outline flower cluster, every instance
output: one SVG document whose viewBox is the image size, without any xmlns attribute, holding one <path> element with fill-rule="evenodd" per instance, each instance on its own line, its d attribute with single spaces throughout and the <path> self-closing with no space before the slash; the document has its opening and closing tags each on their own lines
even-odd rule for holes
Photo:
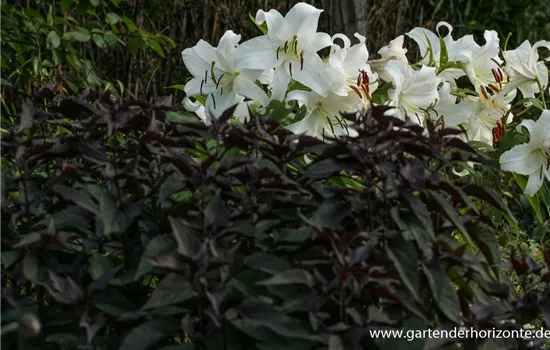
<svg viewBox="0 0 550 350">
<path fill-rule="evenodd" d="M 183 105 L 207 122 L 211 118 L 217 118 L 228 108 L 237 104 L 236 116 L 246 119 L 250 103 L 262 109 L 275 100 L 306 107 L 306 116 L 288 125 L 289 130 L 321 138 L 328 136 L 335 137 L 349 132 L 344 120 L 340 118 L 341 112 L 362 112 L 376 103 L 395 107 L 387 113 L 423 125 L 427 118 L 439 121 L 447 127 L 458 127 L 466 132 L 461 136 L 468 141 L 478 141 L 492 145 L 499 142 L 503 132 L 514 117 L 511 112 L 512 102 L 520 90 L 525 102 L 539 93 L 542 99 L 540 105 L 545 107 L 544 90 L 548 85 L 548 69 L 543 61 L 539 59 L 538 48 L 550 48 L 550 41 L 540 41 L 532 45 L 527 40 L 515 50 L 501 50 L 498 34 L 494 31 L 484 31 L 484 45 L 478 44 L 470 34 L 457 39 L 452 38 L 453 27 L 444 21 L 437 24 L 435 33 L 424 28 L 415 28 L 404 35 L 418 43 L 422 59 L 412 64 L 406 56 L 407 50 L 403 47 L 405 36 L 400 36 L 378 51 L 380 57 L 370 61 L 364 35 L 355 34 L 356 42 L 341 33 L 331 36 L 317 31 L 321 10 L 304 3 L 298 3 L 284 16 L 275 10 L 257 12 L 255 22 L 264 34 L 240 44 L 240 35 L 227 30 L 215 48 L 201 39 L 197 45 L 182 52 L 183 61 L 193 77 L 185 86 L 186 98 Z M 525 120 L 521 125 L 530 130 L 531 142 L 502 154 L 502 169 L 530 176 L 527 194 L 539 187 L 542 180 L 533 175 L 536 167 L 548 160 L 548 119 L 546 111 L 538 122 Z M 530 159 L 538 158 L 528 165 L 518 159 L 524 156 Z M 203 96 L 204 103 L 194 102 L 189 98 Z M 328 57 L 321 57 L 318 52 L 328 48 Z M 538 172 L 549 177 L 548 166 Z M 444 37 L 440 30 L 444 30 L 448 33 Z"/>
</svg>

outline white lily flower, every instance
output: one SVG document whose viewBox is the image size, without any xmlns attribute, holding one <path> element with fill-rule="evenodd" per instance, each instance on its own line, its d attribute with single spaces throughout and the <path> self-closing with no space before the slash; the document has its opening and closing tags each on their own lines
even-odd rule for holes
<svg viewBox="0 0 550 350">
<path fill-rule="evenodd" d="M 487 144 L 492 145 L 493 141 L 493 129 L 499 126 L 499 122 L 511 123 L 514 114 L 510 113 L 506 121 L 501 121 L 511 107 L 511 102 L 516 96 L 518 90 L 514 90 L 509 93 L 502 91 L 494 95 L 486 95 L 482 93 L 479 98 L 475 97 L 469 98 L 473 101 L 477 101 L 477 110 L 475 117 L 471 117 L 461 125 L 466 129 L 466 133 L 469 141 L 479 141 Z"/>
<path fill-rule="evenodd" d="M 305 85 L 320 94 L 327 93 L 327 84 L 323 77 L 324 65 L 317 52 L 322 49 L 332 44 L 329 34 L 317 32 L 318 20 L 322 11 L 305 3 L 297 3 L 284 17 L 277 11 L 273 9 L 268 12 L 259 10 L 256 15 L 256 22 L 260 24 L 267 22 L 268 34 L 244 42 L 238 49 L 236 55 L 237 67 L 263 70 L 271 68 L 275 68 L 274 76 L 272 84 L 272 99 L 283 100 L 289 83 L 292 78 Z"/>
<path fill-rule="evenodd" d="M 416 71 L 407 64 L 396 60 L 392 60 L 387 63 L 385 69 L 392 79 L 393 83 L 393 89 L 388 90 L 388 95 L 391 101 L 389 105 L 396 107 L 395 112 L 400 119 L 409 118 L 418 124 L 422 125 L 426 114 L 425 110 L 433 104 L 438 97 L 438 93 L 437 89 L 440 79 L 436 76 L 435 67 L 422 66 L 421 69 Z"/>
<path fill-rule="evenodd" d="M 402 62 L 408 64 L 408 60 L 406 56 L 407 50 L 403 47 L 404 41 L 404 37 L 405 36 L 401 35 L 391 41 L 388 45 L 381 48 L 378 53 L 382 58 L 374 60 L 368 62 L 371 67 L 373 71 L 377 73 L 381 79 L 387 82 L 391 82 L 392 80 L 391 76 L 385 71 L 385 67 L 390 60 L 394 60 Z"/>
<path fill-rule="evenodd" d="M 525 120 L 519 125 L 525 127 L 528 131 L 531 139 L 528 143 L 515 146 L 510 150 L 503 153 L 500 158 L 501 169 L 505 171 L 515 172 L 515 173 L 529 176 L 527 184 L 524 193 L 529 196 L 533 196 L 541 187 L 545 177 L 550 182 L 550 110 L 544 110 L 539 118 L 536 122 L 532 120 Z"/>
<path fill-rule="evenodd" d="M 436 66 L 439 66 L 441 48 L 439 38 L 436 34 L 429 30 L 421 27 L 417 27 L 406 33 L 406 35 L 415 41 L 419 47 L 422 60 L 419 62 L 427 66 L 430 62 L 430 55 L 428 51 L 430 47 L 432 51 L 431 55 L 433 60 L 436 64 Z"/>
<path fill-rule="evenodd" d="M 207 125 L 211 125 L 212 121 L 212 118 L 220 117 L 215 114 L 216 111 L 210 111 L 208 115 L 206 109 L 199 101 L 192 102 L 189 97 L 185 97 L 182 102 L 183 106 L 187 111 L 194 112 L 200 120 L 204 122 Z M 218 107 L 218 111 L 222 112 L 236 105 L 237 106 L 234 112 L 234 116 L 238 118 L 240 121 L 244 121 L 248 116 L 248 104 L 244 102 L 244 96 L 235 95 L 233 100 L 227 99 L 222 99 L 219 101 L 227 102 L 223 105 Z"/>
<path fill-rule="evenodd" d="M 182 102 L 183 106 L 186 110 L 190 112 L 194 112 L 200 120 L 208 124 L 210 123 L 206 115 L 205 108 L 200 102 L 196 101 L 193 102 L 189 97 L 185 97 L 183 101 Z"/>
<path fill-rule="evenodd" d="M 486 31 L 484 33 L 484 37 L 486 41 L 486 45 L 480 46 L 471 39 L 465 39 L 463 43 L 459 44 L 463 51 L 459 51 L 456 47 L 452 51 L 455 53 L 453 58 L 463 64 L 463 68 L 471 82 L 475 86 L 476 92 L 481 93 L 481 87 L 497 87 L 506 80 L 500 66 L 503 62 L 498 56 L 499 50 L 499 39 L 496 31 Z"/>
<path fill-rule="evenodd" d="M 427 66 L 432 58 L 436 67 L 441 68 L 441 57 L 442 49 L 438 35 L 424 28 L 418 27 L 405 34 L 413 39 L 419 46 L 420 52 L 422 58 L 421 63 Z M 441 27 L 446 27 L 448 31 L 447 35 L 442 38 L 447 51 L 448 62 L 456 62 L 458 56 L 469 50 L 476 45 L 472 35 L 465 36 L 455 41 L 452 37 L 453 28 L 448 22 L 441 21 L 436 26 L 437 33 Z M 438 74 L 444 80 L 456 85 L 455 80 L 466 74 L 462 69 L 456 68 L 446 68 Z M 428 50 L 431 46 L 432 54 L 430 57 Z"/>
<path fill-rule="evenodd" d="M 335 137 L 348 134 L 353 136 L 354 130 L 347 127 L 347 121 L 342 118 L 341 112 L 345 112 L 352 113 L 361 108 L 361 100 L 355 93 L 350 93 L 346 96 L 337 95 L 329 91 L 325 97 L 312 91 L 295 90 L 290 92 L 287 97 L 287 101 L 296 100 L 300 106 L 306 105 L 307 111 L 305 117 L 301 120 L 288 126 L 288 129 L 297 134 L 304 134 L 322 139 L 326 136 Z"/>
<path fill-rule="evenodd" d="M 328 61 L 330 68 L 334 69 L 335 73 L 328 73 L 330 90 L 338 95 L 347 96 L 351 88 L 369 103 L 371 94 L 378 88 L 378 74 L 372 72 L 370 67 L 367 62 L 369 54 L 365 43 L 367 38 L 357 33 L 353 36 L 360 40 L 358 44 L 351 46 L 351 40 L 343 34 L 335 34 L 332 39 L 334 43 L 337 39 L 341 39 L 344 45 L 343 47 L 336 44 L 332 45 L 330 55 Z M 336 79 L 329 78 L 336 76 Z"/>
<path fill-rule="evenodd" d="M 535 94 L 541 92 L 537 83 L 537 79 L 539 80 L 543 89 L 548 85 L 548 70 L 543 61 L 539 61 L 538 48 L 544 47 L 550 50 L 550 42 L 544 40 L 535 43 L 532 48 L 530 43 L 527 39 L 519 47 L 514 50 L 503 51 L 503 56 L 506 62 L 504 69 L 509 76 L 509 82 L 504 89 L 509 90 L 517 88 L 521 91 L 524 98 L 534 98 Z M 550 61 L 550 57 L 545 60 Z"/>
<path fill-rule="evenodd" d="M 466 122 L 471 118 L 475 118 L 478 113 L 478 102 L 471 99 L 464 99 L 458 102 L 458 98 L 451 93 L 452 87 L 449 82 L 444 82 L 438 93 L 438 101 L 434 109 L 429 112 L 432 119 L 436 120 L 442 116 L 446 127 L 456 127 Z"/>
<path fill-rule="evenodd" d="M 235 67 L 235 51 L 241 36 L 227 30 L 220 40 L 217 49 L 201 39 L 194 47 L 183 50 L 182 58 L 187 68 L 194 77 L 185 86 L 184 90 L 188 96 L 201 95 L 208 95 L 206 103 L 206 112 L 212 114 L 217 118 L 228 108 L 235 104 L 239 95 L 255 100 L 265 106 L 270 101 L 265 93 L 255 82 L 262 72 L 261 70 L 241 69 Z"/>
</svg>

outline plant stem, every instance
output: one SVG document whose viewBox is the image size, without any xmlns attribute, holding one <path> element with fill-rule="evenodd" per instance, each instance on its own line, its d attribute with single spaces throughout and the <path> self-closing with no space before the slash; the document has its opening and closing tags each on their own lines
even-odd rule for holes
<svg viewBox="0 0 550 350">
<path fill-rule="evenodd" d="M 545 91 L 543 88 L 539 77 L 537 77 L 536 80 L 536 82 L 539 88 L 541 99 L 543 106 L 544 109 L 547 109 L 547 107 L 545 99 Z"/>
</svg>

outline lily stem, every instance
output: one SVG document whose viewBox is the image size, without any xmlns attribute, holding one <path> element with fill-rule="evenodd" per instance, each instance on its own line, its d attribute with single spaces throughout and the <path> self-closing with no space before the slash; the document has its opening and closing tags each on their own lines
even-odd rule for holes
<svg viewBox="0 0 550 350">
<path fill-rule="evenodd" d="M 545 97 L 545 91 L 543 88 L 540 80 L 538 76 L 536 79 L 536 82 L 539 88 L 542 104 L 544 109 L 548 109 L 546 104 Z"/>
</svg>

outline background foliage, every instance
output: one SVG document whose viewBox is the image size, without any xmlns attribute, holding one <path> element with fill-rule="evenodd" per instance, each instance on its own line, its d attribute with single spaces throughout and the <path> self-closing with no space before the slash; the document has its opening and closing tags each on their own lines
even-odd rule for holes
<svg viewBox="0 0 550 350">
<path fill-rule="evenodd" d="M 180 101 L 183 93 L 167 90 L 167 86 L 187 81 L 187 75 L 180 56 L 182 49 L 193 46 L 201 37 L 214 44 L 228 28 L 243 35 L 243 41 L 258 34 L 255 25 L 246 17 L 247 12 L 254 14 L 260 8 L 274 8 L 285 13 L 298 0 L 167 0 L 163 1 L 141 0 L 2 0 L 1 42 L 2 46 L 1 62 L 3 114 L 13 111 L 11 104 L 20 100 L 17 90 L 29 91 L 30 82 L 51 82 L 67 88 L 100 87 L 138 96 L 163 96 L 172 91 Z M 317 0 L 308 2 L 324 10 L 319 29 L 331 33 L 357 31 L 366 35 L 369 52 L 374 56 L 377 50 L 394 38 L 417 26 L 433 29 L 438 21 L 445 20 L 451 22 L 459 36 L 472 33 L 481 38 L 485 29 L 496 29 L 503 39 L 511 32 L 510 45 L 514 47 L 526 39 L 532 42 L 548 37 L 550 30 L 550 4 L 544 0 L 515 1 L 509 0 L 478 1 L 472 0 L 381 0 L 355 1 Z"/>
</svg>

